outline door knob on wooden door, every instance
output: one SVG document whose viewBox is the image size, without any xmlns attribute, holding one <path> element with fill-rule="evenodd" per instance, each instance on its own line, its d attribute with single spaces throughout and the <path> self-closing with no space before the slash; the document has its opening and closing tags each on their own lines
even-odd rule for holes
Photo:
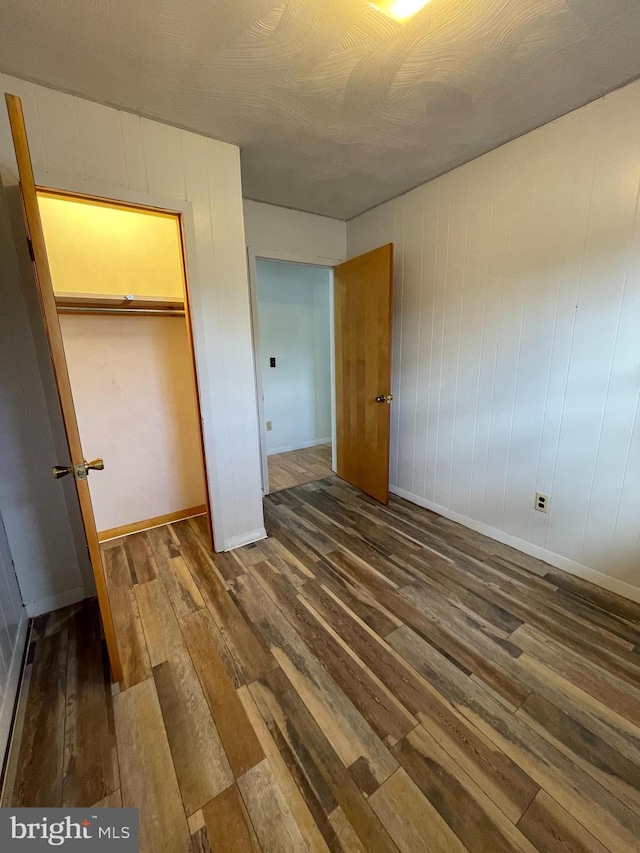
<svg viewBox="0 0 640 853">
<path fill-rule="evenodd" d="M 73 472 L 72 466 L 53 466 L 52 473 L 54 478 L 59 479 Z"/>
<path fill-rule="evenodd" d="M 103 459 L 99 458 L 88 462 L 85 461 L 81 464 L 69 466 L 53 466 L 52 473 L 54 478 L 59 479 L 71 473 L 75 476 L 76 480 L 84 480 L 88 475 L 89 470 L 104 470 L 104 463 Z"/>
<path fill-rule="evenodd" d="M 375 402 L 379 403 L 383 403 L 385 402 L 390 404 L 393 399 L 393 395 L 380 395 L 375 398 Z"/>
</svg>

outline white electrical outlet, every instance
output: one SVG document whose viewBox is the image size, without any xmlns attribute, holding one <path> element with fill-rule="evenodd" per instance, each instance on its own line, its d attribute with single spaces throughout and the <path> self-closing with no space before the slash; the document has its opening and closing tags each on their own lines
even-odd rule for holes
<svg viewBox="0 0 640 853">
<path fill-rule="evenodd" d="M 267 421 L 266 424 L 266 430 L 268 431 L 272 431 L 272 421 Z"/>
<path fill-rule="evenodd" d="M 535 508 L 538 512 L 548 513 L 549 500 L 549 496 L 539 492 L 537 492 L 535 496 Z"/>
</svg>

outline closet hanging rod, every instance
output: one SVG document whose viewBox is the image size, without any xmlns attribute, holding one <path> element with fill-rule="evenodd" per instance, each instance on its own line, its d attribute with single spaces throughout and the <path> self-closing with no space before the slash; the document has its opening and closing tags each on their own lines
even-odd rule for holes
<svg viewBox="0 0 640 853">
<path fill-rule="evenodd" d="M 185 310 L 174 309 L 127 308 L 63 306 L 59 305 L 57 308 L 58 314 L 105 314 L 128 315 L 164 316 L 185 317 Z"/>
<path fill-rule="evenodd" d="M 54 292 L 57 308 L 92 309 L 124 309 L 131 311 L 138 309 L 143 310 L 179 311 L 185 309 L 184 298 L 176 297 L 165 297 L 149 295 L 139 295 L 125 294 L 120 296 L 116 294 L 69 292 Z"/>
</svg>

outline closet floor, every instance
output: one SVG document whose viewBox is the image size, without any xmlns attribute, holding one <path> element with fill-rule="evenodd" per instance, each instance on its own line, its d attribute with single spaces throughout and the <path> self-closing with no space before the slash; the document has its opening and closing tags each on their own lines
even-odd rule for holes
<svg viewBox="0 0 640 853">
<path fill-rule="evenodd" d="M 127 805 L 140 807 L 141 851 L 292 851 L 459 851 L 637 851 L 640 834 L 640 606 L 396 498 L 384 508 L 334 477 L 270 496 L 264 501 L 270 539 L 226 554 L 209 554 L 197 523 L 180 522 L 105 544 L 104 557 L 125 675 L 119 688 L 111 690 L 99 637 L 96 602 L 90 601 L 35 619 L 30 656 L 30 685 L 22 710 L 22 736 L 4 804 L 19 806 Z"/>
<path fill-rule="evenodd" d="M 303 449 L 268 456 L 269 490 L 272 493 L 332 476 L 332 444 L 325 444 Z"/>
</svg>

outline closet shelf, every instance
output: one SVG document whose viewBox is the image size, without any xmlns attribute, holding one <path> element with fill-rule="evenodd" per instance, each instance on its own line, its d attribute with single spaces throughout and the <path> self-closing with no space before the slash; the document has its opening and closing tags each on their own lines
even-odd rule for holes
<svg viewBox="0 0 640 853">
<path fill-rule="evenodd" d="M 184 300 L 177 298 L 137 295 L 126 295 L 60 292 L 55 292 L 55 301 L 59 313 L 75 313 L 146 314 L 176 316 L 184 316 Z"/>
</svg>

